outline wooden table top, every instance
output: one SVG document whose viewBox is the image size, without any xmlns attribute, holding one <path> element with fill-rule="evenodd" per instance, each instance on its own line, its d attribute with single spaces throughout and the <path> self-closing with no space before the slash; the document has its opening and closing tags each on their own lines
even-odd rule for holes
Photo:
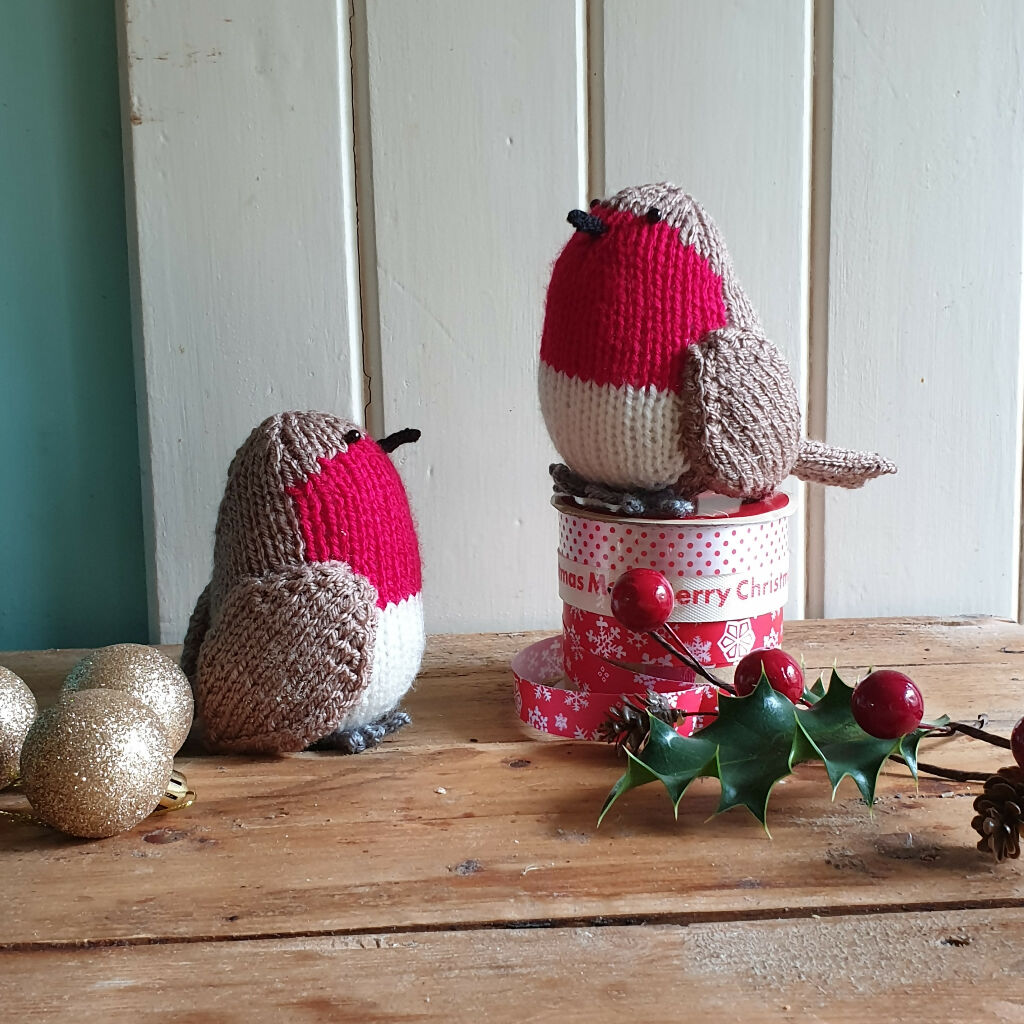
<svg viewBox="0 0 1024 1024">
<path fill-rule="evenodd" d="M 822 767 L 804 766 L 777 787 L 769 811 L 773 839 L 742 809 L 711 819 L 719 784 L 703 779 L 686 795 L 675 822 L 667 798 L 653 786 L 627 794 L 597 829 L 597 813 L 623 765 L 606 746 L 535 737 L 513 714 L 509 658 L 541 634 L 432 637 L 418 683 L 408 702 L 414 724 L 373 752 L 353 757 L 310 753 L 277 758 L 205 756 L 188 748 L 177 762 L 199 794 L 195 805 L 104 841 L 78 841 L 34 825 L 0 822 L 0 1019 L 33 1022 L 73 1010 L 77 1021 L 154 1019 L 176 1021 L 609 1020 L 662 1013 L 668 1019 L 784 1020 L 861 1021 L 899 1011 L 925 1021 L 1024 1021 L 1024 886 L 1019 861 L 995 865 L 975 849 L 971 803 L 980 786 L 923 778 L 919 790 L 897 766 L 880 782 L 878 806 L 870 814 L 847 779 L 832 803 Z M 992 730 L 1006 735 L 1024 709 L 1024 628 L 998 619 L 801 621 L 787 626 L 786 647 L 813 667 L 901 667 L 921 685 L 928 713 L 968 720 L 985 711 Z M 79 650 L 0 655 L 48 704 Z M 921 757 L 952 767 L 996 770 L 1009 753 L 959 736 L 925 743 Z M 21 807 L 19 794 L 7 792 L 0 807 Z"/>
</svg>

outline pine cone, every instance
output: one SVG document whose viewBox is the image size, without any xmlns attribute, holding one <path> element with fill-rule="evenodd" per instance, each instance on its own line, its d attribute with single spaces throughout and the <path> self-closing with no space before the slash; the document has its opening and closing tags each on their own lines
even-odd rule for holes
<svg viewBox="0 0 1024 1024">
<path fill-rule="evenodd" d="M 627 698 L 623 704 L 611 707 L 608 718 L 598 727 L 596 739 L 613 744 L 620 750 L 624 748 L 634 753 L 639 751 L 649 737 L 649 719 L 645 708 L 641 705 L 634 704 L 632 700 Z"/>
<path fill-rule="evenodd" d="M 598 728 L 596 739 L 613 744 L 620 750 L 624 748 L 635 754 L 645 745 L 650 733 L 649 714 L 673 726 L 682 718 L 681 712 L 669 706 L 660 694 L 652 691 L 642 697 L 627 697 L 622 705 L 611 708 L 608 719 Z"/>
<path fill-rule="evenodd" d="M 978 850 L 991 853 L 997 862 L 1007 858 L 1014 859 L 1020 857 L 1020 834 L 1024 804 L 1024 771 L 1015 766 L 1003 768 L 984 783 L 984 792 L 975 799 L 973 807 L 977 813 L 971 824 L 981 837 L 977 845 Z"/>
</svg>

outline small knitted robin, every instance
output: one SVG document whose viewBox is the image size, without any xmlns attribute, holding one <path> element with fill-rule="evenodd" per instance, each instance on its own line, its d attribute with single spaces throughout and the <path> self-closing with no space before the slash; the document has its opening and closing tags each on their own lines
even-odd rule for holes
<svg viewBox="0 0 1024 1024">
<path fill-rule="evenodd" d="M 216 525 L 213 578 L 199 598 L 188 627 L 181 664 L 192 683 L 207 745 L 214 750 L 280 753 L 315 746 L 357 753 L 410 720 L 397 706 L 417 675 L 424 646 L 420 560 L 414 524 L 402 482 L 387 453 L 399 444 L 419 437 L 417 431 L 401 431 L 377 444 L 353 423 L 327 414 L 289 412 L 266 419 L 251 434 L 232 459 Z"/>
<path fill-rule="evenodd" d="M 737 279 L 728 253 L 714 222 L 694 199 L 675 186 L 665 183 L 626 188 L 607 200 L 595 200 L 589 212 L 573 210 L 567 220 L 577 230 L 555 262 L 549 286 L 540 356 L 539 388 L 542 410 L 552 441 L 568 466 L 552 466 L 558 492 L 615 504 L 628 513 L 687 514 L 697 493 L 708 490 L 738 498 L 755 499 L 771 494 L 787 475 L 838 486 L 857 487 L 876 475 L 895 472 L 895 465 L 878 455 L 851 451 L 802 438 L 797 391 L 784 358 L 765 334 L 755 311 Z"/>
</svg>

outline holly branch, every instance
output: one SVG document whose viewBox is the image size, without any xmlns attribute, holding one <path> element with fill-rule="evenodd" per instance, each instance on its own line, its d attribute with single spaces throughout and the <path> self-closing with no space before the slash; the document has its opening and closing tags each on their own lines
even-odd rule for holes
<svg viewBox="0 0 1024 1024">
<path fill-rule="evenodd" d="M 765 673 L 752 693 L 745 697 L 721 696 L 718 716 L 691 737 L 680 736 L 662 717 L 647 711 L 646 736 L 640 745 L 623 744 L 630 761 L 626 772 L 613 788 L 601 811 L 601 818 L 626 791 L 659 780 L 667 787 L 676 813 L 684 792 L 697 777 L 717 777 L 723 790 L 717 813 L 743 805 L 767 828 L 767 805 L 773 787 L 799 764 L 820 761 L 825 767 L 834 793 L 843 778 L 852 777 L 867 805 L 873 804 L 878 776 L 887 758 L 898 755 L 917 777 L 917 747 L 930 730 L 922 727 L 894 740 L 871 737 L 858 726 L 849 708 L 852 691 L 834 670 L 828 687 L 819 694 L 805 690 L 806 707 L 798 707 L 772 687 Z"/>
<path fill-rule="evenodd" d="M 873 806 L 882 768 L 888 759 L 906 766 L 916 781 L 920 772 L 961 782 L 985 782 L 985 792 L 976 799 L 973 826 L 981 836 L 978 847 L 998 859 L 1019 856 L 1024 792 L 1024 773 L 1014 767 L 997 772 L 953 770 L 918 760 L 921 740 L 963 733 L 1005 749 L 1011 742 L 978 727 L 942 718 L 894 739 L 882 739 L 868 735 L 856 722 L 850 704 L 854 692 L 833 669 L 827 688 L 819 679 L 797 705 L 774 689 L 764 671 L 758 685 L 748 696 L 721 696 L 718 713 L 702 716 L 711 722 L 690 736 L 681 736 L 673 727 L 690 715 L 672 708 L 655 692 L 640 702 L 627 700 L 602 727 L 603 738 L 625 750 L 628 768 L 611 789 L 600 812 L 599 824 L 614 804 L 630 789 L 660 781 L 669 795 L 676 818 L 686 790 L 698 778 L 719 778 L 722 793 L 715 814 L 743 806 L 767 829 L 767 808 L 774 786 L 801 764 L 821 762 L 829 779 L 833 798 L 843 778 L 852 777 L 866 805 Z"/>
<path fill-rule="evenodd" d="M 1016 760 L 1024 766 L 1024 718 L 1018 723 L 1010 740 L 986 731 L 983 717 L 974 725 L 950 721 L 947 716 L 923 725 L 923 699 L 915 683 L 902 673 L 887 669 L 870 672 L 855 688 L 847 685 L 833 667 L 827 685 L 822 677 L 806 688 L 801 665 L 781 649 L 751 651 L 737 664 L 732 684 L 724 683 L 694 658 L 669 622 L 674 598 L 665 576 L 653 570 L 630 569 L 619 578 L 609 595 L 612 614 L 625 628 L 645 634 L 699 676 L 715 686 L 719 694 L 717 713 L 701 713 L 701 727 L 685 737 L 674 729 L 689 715 L 669 706 L 660 695 L 650 692 L 640 703 L 626 696 L 598 733 L 627 752 L 627 769 L 613 786 L 600 812 L 599 822 L 627 791 L 654 782 L 663 783 L 676 815 L 684 794 L 697 778 L 712 777 L 720 781 L 721 795 L 715 814 L 745 806 L 767 831 L 767 808 L 774 786 L 801 764 L 819 762 L 824 766 L 834 796 L 843 778 L 852 778 L 866 804 L 873 807 L 880 770 L 890 760 L 906 766 L 916 781 L 920 772 L 957 781 L 985 783 L 984 791 L 975 801 L 972 825 L 981 837 L 978 846 L 999 860 L 1020 855 L 1020 832 L 1024 815 L 1024 770 L 1015 766 L 992 773 L 950 769 L 917 760 L 921 740 L 963 734 L 1013 752 Z"/>
</svg>

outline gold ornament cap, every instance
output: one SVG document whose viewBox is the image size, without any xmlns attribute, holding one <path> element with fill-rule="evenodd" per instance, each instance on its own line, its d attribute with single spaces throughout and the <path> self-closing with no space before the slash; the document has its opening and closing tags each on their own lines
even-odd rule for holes
<svg viewBox="0 0 1024 1024">
<path fill-rule="evenodd" d="M 194 705 L 191 687 L 185 674 L 172 659 L 150 646 L 124 643 L 101 648 L 85 656 L 72 668 L 63 685 L 65 691 L 81 691 L 95 689 L 106 689 L 125 693 L 151 708 L 165 729 L 173 754 L 178 751 L 187 737 L 193 721 Z"/>
<path fill-rule="evenodd" d="M 37 714 L 37 704 L 32 691 L 15 673 L 0 665 L 0 790 L 9 785 L 18 777 L 21 750 L 26 736 Z"/>
<path fill-rule="evenodd" d="M 154 711 L 133 697 L 114 690 L 96 689 L 64 693 L 56 704 L 42 712 L 28 732 L 21 754 L 22 788 L 35 813 L 43 822 L 82 839 L 107 837 L 128 830 L 151 813 L 164 797 L 173 769 L 173 757 L 165 731 Z"/>
<path fill-rule="evenodd" d="M 185 809 L 193 804 L 196 798 L 196 793 L 189 786 L 186 776 L 178 770 L 173 770 L 157 809 L 158 813 Z"/>
</svg>

